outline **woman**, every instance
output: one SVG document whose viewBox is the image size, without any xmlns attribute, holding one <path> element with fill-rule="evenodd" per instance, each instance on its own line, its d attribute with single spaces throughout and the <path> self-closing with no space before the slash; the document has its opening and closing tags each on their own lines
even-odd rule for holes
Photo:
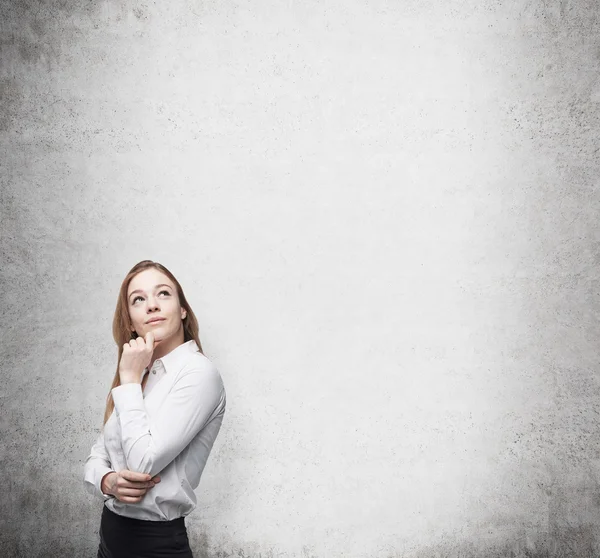
<svg viewBox="0 0 600 558">
<path fill-rule="evenodd" d="M 203 353 L 198 334 L 198 324 L 179 283 L 166 267 L 147 259 L 134 266 L 122 282 L 113 322 L 113 336 L 118 346 L 118 365 L 107 400 L 103 429 L 92 448 L 84 466 L 84 483 L 88 491 L 104 498 L 99 535 L 100 541 L 97 558 L 138 558 L 193 557 L 189 544 L 184 518 L 197 506 L 194 493 L 223 419 L 226 403 L 225 390 L 218 370 Z"/>
</svg>

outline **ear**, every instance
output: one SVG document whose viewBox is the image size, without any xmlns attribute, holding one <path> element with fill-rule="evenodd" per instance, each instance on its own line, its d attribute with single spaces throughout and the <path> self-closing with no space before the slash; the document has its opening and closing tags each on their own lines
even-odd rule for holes
<svg viewBox="0 0 600 558">
<path fill-rule="evenodd" d="M 182 320 L 183 319 L 187 316 L 187 313 L 185 309 L 182 309 L 181 316 Z"/>
</svg>

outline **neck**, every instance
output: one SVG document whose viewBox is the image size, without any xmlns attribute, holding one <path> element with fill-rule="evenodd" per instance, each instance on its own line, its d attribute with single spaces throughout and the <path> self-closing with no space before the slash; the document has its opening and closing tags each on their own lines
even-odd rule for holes
<svg viewBox="0 0 600 558">
<path fill-rule="evenodd" d="M 184 342 L 184 332 L 183 327 L 180 327 L 177 333 L 168 339 L 162 340 L 157 344 L 155 345 L 150 363 L 147 369 L 151 368 L 155 360 L 161 358 L 173 350 Z"/>
</svg>

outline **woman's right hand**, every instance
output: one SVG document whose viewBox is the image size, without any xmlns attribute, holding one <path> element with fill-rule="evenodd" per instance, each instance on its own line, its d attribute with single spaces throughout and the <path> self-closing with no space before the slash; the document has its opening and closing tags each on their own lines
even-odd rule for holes
<svg viewBox="0 0 600 558">
<path fill-rule="evenodd" d="M 151 477 L 147 474 L 124 469 L 118 472 L 111 472 L 106 474 L 101 481 L 101 489 L 103 493 L 114 495 L 116 499 L 125 503 L 135 503 L 139 502 L 148 490 L 155 486 L 160 480 L 160 476 Z"/>
</svg>

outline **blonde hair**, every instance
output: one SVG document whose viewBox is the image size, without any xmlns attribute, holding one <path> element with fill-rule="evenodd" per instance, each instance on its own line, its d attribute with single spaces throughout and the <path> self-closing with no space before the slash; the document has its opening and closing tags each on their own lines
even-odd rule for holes
<svg viewBox="0 0 600 558">
<path fill-rule="evenodd" d="M 165 266 L 151 260 L 143 260 L 138 263 L 130 270 L 121 284 L 113 321 L 113 336 L 118 348 L 117 368 L 107 399 L 103 425 L 107 422 L 114 409 L 114 402 L 112 396 L 112 389 L 120 385 L 119 366 L 123 351 L 123 345 L 138 337 L 137 333 L 130 330 L 131 322 L 128 308 L 127 293 L 130 281 L 139 273 L 150 268 L 154 268 L 167 276 L 172 281 L 176 288 L 180 306 L 186 310 L 187 314 L 183 320 L 184 342 L 195 340 L 201 354 L 203 351 L 199 337 L 198 322 L 189 304 L 186 299 L 181 286 L 172 273 Z"/>
</svg>

